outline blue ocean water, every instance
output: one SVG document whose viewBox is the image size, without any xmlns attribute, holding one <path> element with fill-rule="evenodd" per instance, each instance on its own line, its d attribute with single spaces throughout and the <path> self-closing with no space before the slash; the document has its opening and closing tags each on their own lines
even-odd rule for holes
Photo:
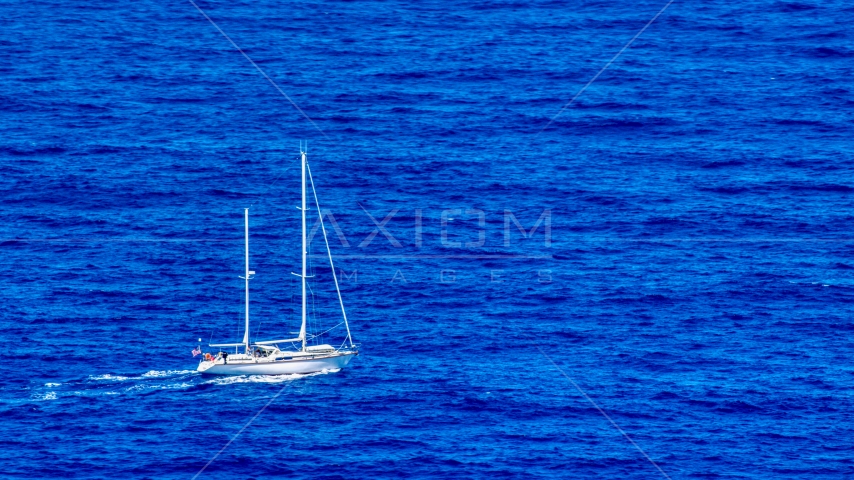
<svg viewBox="0 0 854 480">
<path fill-rule="evenodd" d="M 852 302 L 854 298 L 854 36 L 854 8 L 842 1 L 675 2 L 549 126 L 549 122 L 667 2 L 395 2 L 196 2 L 318 126 L 319 132 L 188 2 L 4 2 L 0 7 L 0 216 L 0 334 L 5 352 L 0 403 L 0 478 L 191 478 L 222 450 L 198 478 L 663 478 L 663 474 L 578 391 L 584 391 L 671 478 L 854 478 Z M 298 141 L 306 140 L 321 207 L 330 211 L 330 238 L 355 339 L 363 353 L 341 372 L 294 378 L 211 378 L 198 375 L 190 352 L 199 342 L 239 340 L 242 317 L 243 208 L 251 207 L 253 336 L 286 334 L 297 328 L 298 210 Z M 311 247 L 316 278 L 313 326 L 322 331 L 339 322 L 318 232 Z M 323 341 L 341 341 L 340 326 Z"/>
</svg>

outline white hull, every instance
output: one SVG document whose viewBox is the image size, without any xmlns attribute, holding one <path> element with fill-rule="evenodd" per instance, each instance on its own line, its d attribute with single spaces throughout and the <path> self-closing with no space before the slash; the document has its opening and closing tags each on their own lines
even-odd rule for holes
<svg viewBox="0 0 854 480">
<path fill-rule="evenodd" d="M 286 360 L 282 359 L 274 360 L 261 359 L 257 361 L 230 361 L 225 364 L 221 358 L 215 362 L 202 361 L 196 370 L 204 374 L 225 375 L 277 375 L 306 374 L 320 372 L 324 370 L 335 370 L 345 367 L 356 354 L 355 352 L 342 352 L 331 355 L 320 355 L 310 358 L 297 358 Z"/>
</svg>

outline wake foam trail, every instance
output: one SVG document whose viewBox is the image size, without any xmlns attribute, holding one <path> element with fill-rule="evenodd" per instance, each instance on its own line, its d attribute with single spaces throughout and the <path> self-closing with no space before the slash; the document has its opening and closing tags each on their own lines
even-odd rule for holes
<svg viewBox="0 0 854 480">
<path fill-rule="evenodd" d="M 86 378 L 89 380 L 102 381 L 124 381 L 132 379 L 131 377 L 123 376 L 119 375 L 105 374 L 100 375 L 90 375 Z"/>
<path fill-rule="evenodd" d="M 36 394 L 31 397 L 33 400 L 38 401 L 43 401 L 56 400 L 58 397 L 56 393 L 56 392 L 51 391 L 41 394 Z"/>
<path fill-rule="evenodd" d="M 162 371 L 152 370 L 142 374 L 142 378 L 159 378 L 172 376 L 192 374 L 196 372 L 195 370 L 172 370 Z"/>
<path fill-rule="evenodd" d="M 196 370 L 151 370 L 137 375 L 129 374 L 121 375 L 108 373 L 96 375 L 89 375 L 82 384 L 83 395 L 123 395 L 150 392 L 154 390 L 174 390 L 190 388 L 197 384 L 191 378 L 195 376 Z"/>
</svg>

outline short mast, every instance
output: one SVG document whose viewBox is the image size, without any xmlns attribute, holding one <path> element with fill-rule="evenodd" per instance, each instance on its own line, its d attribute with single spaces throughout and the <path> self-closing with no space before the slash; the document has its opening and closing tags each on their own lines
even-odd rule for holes
<svg viewBox="0 0 854 480">
<path fill-rule="evenodd" d="M 250 274 L 255 273 L 249 270 L 249 251 L 248 208 L 245 208 L 245 273 L 244 277 L 245 283 L 245 331 L 243 341 L 245 348 L 245 350 L 248 354 L 249 348 L 249 332 L 250 328 L 249 315 L 249 284 Z"/>
<path fill-rule="evenodd" d="M 306 152 L 301 150 L 301 197 L 302 201 L 301 205 L 302 257 L 302 272 L 301 276 L 302 284 L 302 302 L 301 325 L 299 336 L 302 342 L 302 351 L 306 351 L 306 331 L 307 309 L 306 284 L 307 270 L 307 247 L 306 222 Z"/>
</svg>

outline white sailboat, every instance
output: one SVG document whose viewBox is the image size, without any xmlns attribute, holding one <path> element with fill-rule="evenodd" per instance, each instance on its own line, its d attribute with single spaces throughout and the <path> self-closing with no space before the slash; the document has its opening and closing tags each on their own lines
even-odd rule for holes
<svg viewBox="0 0 854 480">
<path fill-rule="evenodd" d="M 249 281 L 255 272 L 249 269 L 249 241 L 248 220 L 249 208 L 245 209 L 245 272 L 243 278 L 245 282 L 245 329 L 243 339 L 240 343 L 212 344 L 208 346 L 220 349 L 216 354 L 207 353 L 196 369 L 201 373 L 223 375 L 274 375 L 303 374 L 342 369 L 358 354 L 358 350 L 352 339 L 324 225 L 305 152 L 301 150 L 301 179 L 302 203 L 301 207 L 302 257 L 302 274 L 294 274 L 301 277 L 301 326 L 297 338 L 250 342 L 249 303 Z M 338 347 L 326 344 L 308 346 L 306 330 L 307 310 L 306 281 L 308 277 L 307 256 L 308 249 L 306 230 L 306 186 L 307 174 L 310 181 L 328 255 L 329 262 L 347 334 L 344 344 Z M 230 354 L 221 349 L 234 347 L 235 352 Z"/>
</svg>

